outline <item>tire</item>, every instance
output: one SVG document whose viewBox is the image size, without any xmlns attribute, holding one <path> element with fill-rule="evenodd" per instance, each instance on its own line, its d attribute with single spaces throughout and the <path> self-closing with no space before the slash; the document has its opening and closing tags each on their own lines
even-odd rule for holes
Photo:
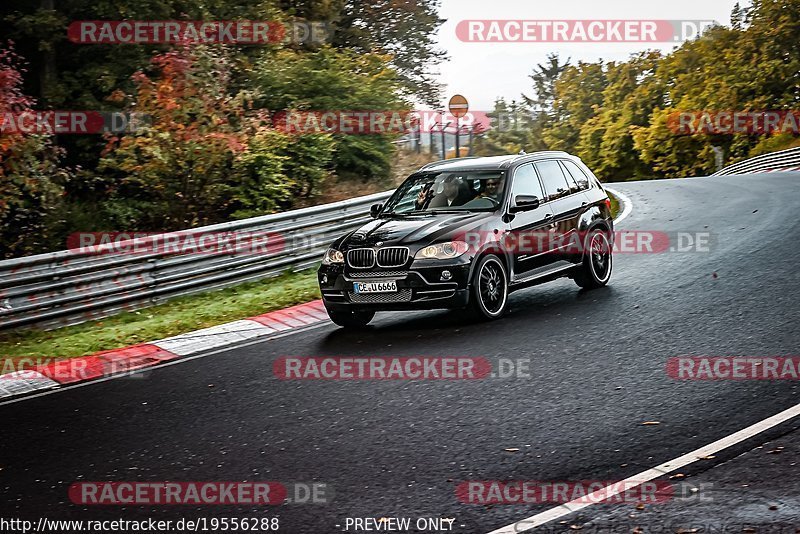
<svg viewBox="0 0 800 534">
<path fill-rule="evenodd" d="M 490 254 L 480 258 L 474 270 L 471 282 L 470 308 L 473 316 L 481 320 L 495 320 L 505 315 L 508 307 L 508 276 L 502 260 L 496 255 Z"/>
<path fill-rule="evenodd" d="M 599 229 L 593 229 L 587 236 L 584 248 L 583 260 L 577 269 L 574 278 L 577 285 L 585 289 L 593 289 L 605 286 L 611 278 L 613 263 L 613 251 L 606 232 Z"/>
<path fill-rule="evenodd" d="M 363 328 L 375 317 L 375 311 L 361 310 L 357 311 L 347 310 L 335 310 L 328 309 L 327 311 L 331 321 L 339 326 L 346 328 Z"/>
</svg>

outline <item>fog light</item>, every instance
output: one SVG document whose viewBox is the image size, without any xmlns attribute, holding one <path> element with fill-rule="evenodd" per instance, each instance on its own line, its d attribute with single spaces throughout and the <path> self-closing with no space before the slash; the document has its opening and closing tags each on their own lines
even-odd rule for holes
<svg viewBox="0 0 800 534">
<path fill-rule="evenodd" d="M 321 281 L 323 284 L 327 284 L 328 282 L 328 278 L 326 274 L 323 274 L 321 280 Z"/>
<path fill-rule="evenodd" d="M 452 275 L 449 270 L 446 270 L 442 271 L 440 279 L 444 281 L 450 280 L 452 276 Z"/>
</svg>

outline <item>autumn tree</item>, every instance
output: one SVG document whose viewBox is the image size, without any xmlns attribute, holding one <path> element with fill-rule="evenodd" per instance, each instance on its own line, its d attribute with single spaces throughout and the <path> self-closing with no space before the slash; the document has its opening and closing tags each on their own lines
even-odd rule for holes
<svg viewBox="0 0 800 534">
<path fill-rule="evenodd" d="M 274 131 L 268 115 L 252 108 L 257 95 L 247 91 L 231 91 L 231 52 L 222 45 L 188 45 L 154 57 L 155 74 L 140 72 L 135 75 L 136 90 L 128 107 L 147 117 L 147 124 L 138 131 L 110 140 L 107 154 L 101 161 L 100 170 L 116 176 L 118 185 L 114 189 L 107 207 L 116 223 L 127 229 L 131 224 L 139 229 L 180 229 L 224 220 L 228 217 L 261 214 L 274 210 L 294 195 L 309 192 L 325 175 L 333 151 L 328 136 L 313 136 L 299 143 L 285 139 L 286 134 Z M 315 153 L 310 163 L 305 154 Z"/>
<path fill-rule="evenodd" d="M 24 113 L 31 113 L 36 101 L 22 92 L 22 76 L 24 71 L 19 58 L 10 43 L 0 49 L 0 116 L 2 120 L 0 127 L 0 259 L 42 251 L 47 245 L 53 245 L 54 236 L 52 230 L 56 222 L 54 218 L 63 194 L 63 186 L 69 174 L 59 166 L 60 151 L 54 146 L 52 135 L 45 132 L 29 133 L 22 132 L 13 126 L 14 119 Z"/>
</svg>

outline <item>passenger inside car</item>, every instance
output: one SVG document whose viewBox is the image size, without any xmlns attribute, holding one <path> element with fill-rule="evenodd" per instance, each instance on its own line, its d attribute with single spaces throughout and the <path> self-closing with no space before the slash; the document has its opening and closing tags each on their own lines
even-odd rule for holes
<svg viewBox="0 0 800 534">
<path fill-rule="evenodd" d="M 490 208 L 497 207 L 501 201 L 500 197 L 502 193 L 504 180 L 500 177 L 492 177 L 482 181 L 480 191 L 473 196 L 473 199 L 464 205 L 465 208 Z"/>
<path fill-rule="evenodd" d="M 463 179 L 454 175 L 448 175 L 442 181 L 442 191 L 438 194 L 433 195 L 433 188 L 423 188 L 420 192 L 416 204 L 416 209 L 420 210 L 423 209 L 451 207 L 461 206 L 470 201 L 474 196 Z"/>
</svg>

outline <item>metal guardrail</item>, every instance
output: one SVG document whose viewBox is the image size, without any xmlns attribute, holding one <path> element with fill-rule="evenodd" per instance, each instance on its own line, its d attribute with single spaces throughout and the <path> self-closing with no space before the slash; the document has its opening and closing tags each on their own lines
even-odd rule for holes
<svg viewBox="0 0 800 534">
<path fill-rule="evenodd" d="M 769 170 L 779 170 L 783 169 L 790 170 L 800 167 L 800 147 L 797 147 L 762 155 L 742 161 L 722 169 L 711 176 L 720 176 L 742 174 L 747 174 L 755 172 L 761 172 Z"/>
<path fill-rule="evenodd" d="M 343 233 L 367 222 L 369 205 L 386 200 L 392 192 L 384 192 L 334 203 L 177 232 L 162 234 L 124 241 L 0 261 L 0 330 L 26 326 L 53 328 L 103 318 L 122 311 L 138 309 L 177 297 L 271 277 L 290 270 L 301 270 L 317 263 L 331 241 Z M 800 167 L 800 147 L 748 159 L 727 167 L 712 175 L 719 176 Z M 212 252 L 203 252 L 186 245 L 208 234 L 228 236 L 232 246 Z"/>
<path fill-rule="evenodd" d="M 275 276 L 289 270 L 302 270 L 319 262 L 329 243 L 342 234 L 368 221 L 369 205 L 387 200 L 390 191 L 329 204 L 182 231 L 31 256 L 0 261 L 0 329 L 33 326 L 52 328 L 103 318 L 120 312 L 144 307 L 176 297 Z M 202 238 L 211 235 L 224 246 L 204 251 Z"/>
</svg>

